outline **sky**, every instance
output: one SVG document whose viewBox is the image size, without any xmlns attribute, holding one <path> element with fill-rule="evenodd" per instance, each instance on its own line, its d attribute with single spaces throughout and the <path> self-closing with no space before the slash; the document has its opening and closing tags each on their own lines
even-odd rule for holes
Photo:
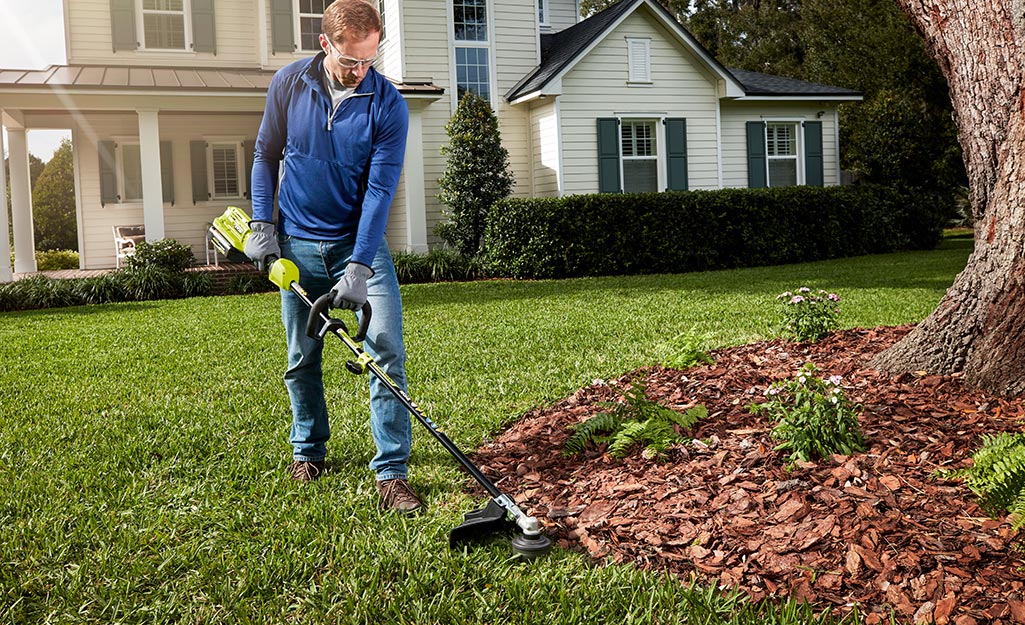
<svg viewBox="0 0 1025 625">
<path fill-rule="evenodd" d="M 63 8 L 60 0 L 0 0 L 0 69 L 43 69 L 52 64 L 66 64 L 66 57 L 63 30 Z M 28 134 L 29 152 L 44 161 L 48 161 L 59 144 L 62 137 L 70 137 L 70 130 L 57 130 L 29 129 Z M 4 147 L 5 157 L 9 146 L 4 131 Z"/>
</svg>

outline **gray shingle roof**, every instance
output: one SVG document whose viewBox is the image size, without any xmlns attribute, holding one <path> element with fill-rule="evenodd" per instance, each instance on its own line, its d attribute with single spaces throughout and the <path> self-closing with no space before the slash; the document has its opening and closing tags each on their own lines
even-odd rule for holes
<svg viewBox="0 0 1025 625">
<path fill-rule="evenodd" d="M 747 95 L 786 96 L 861 96 L 859 91 L 777 76 L 729 67 L 729 71 L 742 85 Z"/>
</svg>

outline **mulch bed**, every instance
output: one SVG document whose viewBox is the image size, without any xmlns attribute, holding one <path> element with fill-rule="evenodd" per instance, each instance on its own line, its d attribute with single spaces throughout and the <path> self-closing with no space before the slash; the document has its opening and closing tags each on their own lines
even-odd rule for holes
<svg viewBox="0 0 1025 625">
<path fill-rule="evenodd" d="M 655 367 L 609 381 L 597 381 L 554 405 L 533 410 L 478 451 L 474 459 L 488 474 L 503 476 L 497 485 L 542 522 L 548 534 L 564 548 L 584 549 L 601 562 L 629 563 L 746 591 L 752 598 L 791 597 L 843 614 L 856 604 L 865 623 L 888 622 L 891 611 L 900 622 L 955 623 L 959 625 L 1025 623 L 1025 550 L 1006 519 L 989 519 L 965 485 L 937 477 L 937 470 L 965 466 L 985 433 L 1022 430 L 1025 411 L 1021 399 L 1006 399 L 963 388 L 956 376 L 928 375 L 924 372 L 891 377 L 865 367 L 870 358 L 907 334 L 909 326 L 840 331 L 813 345 L 774 340 L 714 351 L 715 364 L 681 371 Z M 802 364 L 811 361 L 827 375 L 840 375 L 848 398 L 864 407 L 859 419 L 870 448 L 864 453 L 832 457 L 788 469 L 784 454 L 775 450 L 767 419 L 748 410 L 774 380 L 791 378 Z M 645 461 L 638 452 L 619 461 L 597 449 L 568 459 L 561 454 L 570 426 L 607 409 L 634 375 L 644 376 L 649 397 L 677 410 L 704 403 L 710 414 L 695 427 L 691 443 L 675 446 L 663 462 Z"/>
</svg>

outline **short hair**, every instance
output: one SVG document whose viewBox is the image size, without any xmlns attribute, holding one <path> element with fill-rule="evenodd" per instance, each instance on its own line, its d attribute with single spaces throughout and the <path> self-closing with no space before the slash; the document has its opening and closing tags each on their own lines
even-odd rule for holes
<svg viewBox="0 0 1025 625">
<path fill-rule="evenodd" d="M 343 42 L 347 34 L 357 40 L 363 40 L 372 33 L 382 31 L 382 24 L 380 14 L 375 6 L 366 0 L 335 0 L 324 11 L 322 18 L 322 32 L 331 40 L 338 43 Z"/>
</svg>

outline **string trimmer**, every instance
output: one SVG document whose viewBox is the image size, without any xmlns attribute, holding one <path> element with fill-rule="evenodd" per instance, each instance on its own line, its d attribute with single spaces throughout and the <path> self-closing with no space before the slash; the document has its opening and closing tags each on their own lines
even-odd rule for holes
<svg viewBox="0 0 1025 625">
<path fill-rule="evenodd" d="M 322 341 L 329 332 L 337 336 L 354 355 L 354 359 L 346 362 L 346 369 L 355 374 L 371 373 L 379 380 L 456 460 L 492 497 L 484 507 L 465 514 L 463 522 L 449 532 L 449 543 L 452 549 L 463 543 L 518 528 L 519 532 L 510 540 L 514 553 L 525 559 L 534 559 L 549 552 L 552 541 L 542 533 L 536 518 L 524 514 L 509 496 L 501 492 L 495 485 L 408 396 L 361 347 L 373 313 L 369 302 L 362 307 L 355 333 L 351 335 L 344 322 L 329 315 L 329 307 L 332 297 L 329 292 L 312 302 L 306 291 L 301 287 L 298 267 L 288 259 L 266 258 L 263 264 L 267 267 L 269 280 L 281 289 L 292 292 L 311 309 L 306 332 L 312 338 Z M 248 214 L 235 207 L 229 207 L 224 214 L 214 219 L 210 229 L 211 241 L 224 254 L 233 249 L 241 252 L 250 233 Z"/>
</svg>

